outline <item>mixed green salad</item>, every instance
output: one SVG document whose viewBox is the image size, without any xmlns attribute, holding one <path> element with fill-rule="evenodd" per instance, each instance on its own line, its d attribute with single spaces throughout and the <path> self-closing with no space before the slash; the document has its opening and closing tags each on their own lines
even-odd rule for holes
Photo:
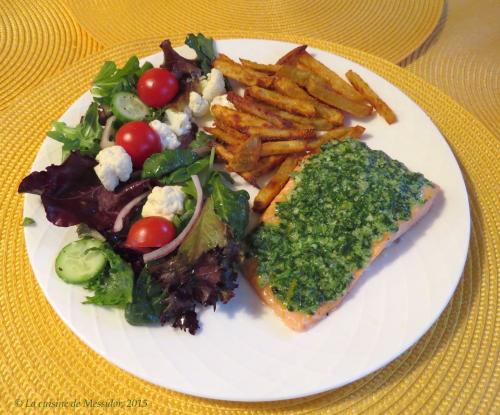
<svg viewBox="0 0 500 415">
<path fill-rule="evenodd" d="M 165 60 L 159 68 L 148 62 L 141 64 L 134 55 L 120 68 L 113 62 L 106 62 L 96 76 L 91 86 L 92 102 L 78 125 L 71 127 L 62 122 L 55 122 L 48 136 L 62 143 L 62 163 L 28 175 L 20 183 L 19 192 L 40 195 L 48 220 L 57 226 L 67 227 L 77 225 L 79 239 L 63 247 L 55 261 L 55 268 L 58 276 L 67 283 L 81 285 L 91 292 L 84 303 L 123 309 L 127 321 L 132 325 L 169 324 L 194 334 L 199 327 L 197 306 L 215 306 L 218 301 L 225 303 L 233 297 L 241 258 L 240 246 L 249 218 L 248 192 L 232 190 L 232 179 L 228 174 L 214 168 L 214 158 L 209 135 L 197 129 L 196 119 L 207 114 L 211 99 L 226 92 L 227 83 L 221 73 L 211 67 L 215 54 L 213 40 L 200 34 L 189 34 L 184 42 L 196 51 L 197 59 L 189 60 L 179 55 L 166 39 L 161 45 Z"/>
</svg>

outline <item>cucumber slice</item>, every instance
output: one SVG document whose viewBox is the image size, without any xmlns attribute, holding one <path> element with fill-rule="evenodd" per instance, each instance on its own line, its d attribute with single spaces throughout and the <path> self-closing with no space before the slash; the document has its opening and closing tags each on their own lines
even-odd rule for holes
<svg viewBox="0 0 500 415">
<path fill-rule="evenodd" d="M 119 120 L 124 122 L 129 121 L 136 121 L 143 120 L 147 116 L 149 112 L 149 108 L 135 95 L 131 93 L 127 92 L 120 92 L 113 95 L 112 100 L 112 112 Z"/>
<path fill-rule="evenodd" d="M 102 271 L 106 264 L 106 257 L 100 252 L 96 250 L 88 251 L 90 248 L 101 247 L 104 242 L 91 238 L 85 238 L 66 245 L 60 252 L 57 257 L 55 263 L 56 274 L 63 280 L 68 283 L 77 284 L 81 284 L 87 282 L 95 277 Z"/>
</svg>

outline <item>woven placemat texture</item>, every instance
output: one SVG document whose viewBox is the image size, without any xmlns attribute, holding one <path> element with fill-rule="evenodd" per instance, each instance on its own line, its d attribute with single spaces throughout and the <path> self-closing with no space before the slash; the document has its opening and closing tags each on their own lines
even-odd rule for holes
<svg viewBox="0 0 500 415">
<path fill-rule="evenodd" d="M 493 132 L 500 138 L 500 1 L 496 0 L 450 0 L 447 4 L 441 19 L 432 36 L 417 50 L 400 64 L 404 67 L 425 79 L 452 97 L 474 114 Z"/>
<path fill-rule="evenodd" d="M 463 277 L 452 300 L 438 321 L 416 345 L 386 367 L 356 382 L 333 391 L 297 400 L 254 404 L 214 401 L 182 395 L 145 382 L 115 367 L 83 344 L 63 323 L 47 303 L 34 277 L 25 251 L 22 228 L 22 197 L 16 193 L 18 182 L 27 173 L 52 119 L 58 118 L 73 101 L 87 89 L 90 81 L 104 60 L 113 59 L 122 63 L 132 54 L 147 55 L 157 50 L 159 38 L 126 43 L 87 57 L 41 87 L 17 100 L 0 119 L 2 127 L 0 209 L 2 213 L 0 231 L 0 413 L 25 413 L 26 409 L 16 407 L 16 399 L 37 401 L 86 399 L 105 400 L 147 399 L 149 405 L 141 413 L 178 414 L 251 414 L 260 413 L 285 414 L 407 413 L 430 414 L 452 413 L 485 414 L 500 413 L 498 357 L 500 336 L 498 297 L 499 242 L 498 185 L 500 178 L 498 167 L 498 141 L 477 119 L 436 88 L 401 68 L 377 57 L 329 42 L 292 36 L 280 36 L 253 32 L 252 37 L 281 39 L 310 45 L 348 57 L 372 69 L 406 92 L 429 114 L 446 137 L 462 167 L 470 196 L 472 223 L 471 243 Z M 231 37 L 250 37 L 247 32 L 232 31 Z M 181 43 L 184 36 L 173 36 L 173 44 Z M 225 33 L 210 32 L 215 38 L 228 37 Z M 87 413 L 89 409 L 79 408 L 76 413 Z M 42 106 L 45 111 L 31 111 Z"/>
<path fill-rule="evenodd" d="M 187 0 L 149 0 L 145 2 L 133 0 L 66 0 L 76 19 L 96 39 L 104 45 L 116 45 L 150 36 L 169 37 L 171 33 L 210 32 L 238 28 L 242 30 L 300 35 L 332 41 L 366 51 L 394 62 L 401 61 L 425 41 L 437 24 L 443 8 L 444 0 L 365 0 L 361 1 L 345 0 Z"/>
<path fill-rule="evenodd" d="M 66 68 L 82 58 L 103 49 L 76 21 L 66 5 L 59 0 L 2 0 L 0 6 L 0 68 L 0 113 L 7 108 L 10 102 L 37 85 L 44 80 Z"/>
</svg>

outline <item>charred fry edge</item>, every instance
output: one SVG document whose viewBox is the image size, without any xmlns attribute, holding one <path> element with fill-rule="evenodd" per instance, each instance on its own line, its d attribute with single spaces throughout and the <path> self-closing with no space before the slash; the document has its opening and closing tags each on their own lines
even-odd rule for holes
<svg viewBox="0 0 500 415">
<path fill-rule="evenodd" d="M 281 94 L 277 92 L 258 87 L 259 86 L 253 86 L 246 89 L 245 93 L 258 100 L 269 104 L 289 112 L 308 117 L 314 117 L 316 114 L 316 110 L 314 106 L 311 102 L 297 99 Z"/>
<path fill-rule="evenodd" d="M 315 140 L 308 142 L 308 150 L 316 150 L 320 148 L 324 144 L 330 141 L 335 140 L 341 140 L 350 137 L 355 139 L 359 139 L 364 132 L 365 128 L 359 125 L 354 127 L 343 127 L 331 130 Z"/>
<path fill-rule="evenodd" d="M 228 165 L 228 168 L 236 172 L 242 172 L 249 171 L 256 168 L 259 159 L 261 154 L 261 147 L 262 145 L 260 137 L 251 137 L 242 143 L 241 143 Z"/>
<path fill-rule="evenodd" d="M 286 154 L 301 153 L 307 150 L 307 142 L 303 140 L 289 140 L 287 141 L 278 141 L 266 142 L 262 144 L 261 152 L 261 156 L 267 156 L 281 154 Z"/>
<path fill-rule="evenodd" d="M 388 124 L 391 124 L 397 121 L 397 117 L 393 111 L 371 88 L 358 74 L 351 70 L 346 73 L 346 76 L 354 88 L 365 97 L 367 101 L 371 103 L 378 113 L 385 119 Z"/>
<path fill-rule="evenodd" d="M 261 212 L 265 210 L 276 196 L 282 189 L 288 181 L 290 173 L 295 169 L 299 161 L 299 157 L 295 156 L 289 156 L 281 165 L 271 179 L 259 192 L 254 199 L 253 210 L 259 212 Z"/>
<path fill-rule="evenodd" d="M 233 61 L 225 55 L 221 54 L 213 61 L 213 67 L 220 70 L 226 77 L 237 80 L 243 84 L 251 86 L 253 85 L 257 85 L 265 87 L 269 87 L 272 82 L 272 77 L 263 74 L 245 67 L 244 66 Z"/>
<path fill-rule="evenodd" d="M 315 107 L 320 117 L 322 117 L 334 126 L 342 125 L 344 120 L 343 114 L 338 110 L 327 105 L 319 101 L 310 95 L 291 79 L 280 76 L 276 76 L 273 82 L 273 86 L 276 91 L 287 96 L 298 99 L 304 99 L 310 101 Z"/>
<path fill-rule="evenodd" d="M 253 115 L 263 119 L 269 122 L 275 126 L 282 128 L 289 128 L 293 127 L 293 123 L 289 121 L 285 120 L 272 111 L 269 107 L 265 106 L 252 98 L 250 96 L 242 97 L 235 93 L 231 91 L 227 95 L 229 101 L 239 110 Z"/>
<path fill-rule="evenodd" d="M 263 72 L 267 74 L 271 74 L 271 75 L 275 73 L 279 70 L 280 66 L 281 65 L 271 64 L 263 64 L 259 63 L 249 60 L 241 58 L 240 57 L 240 61 L 244 67 L 260 72 Z"/>
<path fill-rule="evenodd" d="M 319 76 L 327 81 L 334 91 L 353 101 L 360 102 L 365 101 L 365 97 L 350 84 L 339 76 L 338 74 L 305 51 L 298 57 L 298 62 L 301 64 L 311 72 Z"/>
</svg>

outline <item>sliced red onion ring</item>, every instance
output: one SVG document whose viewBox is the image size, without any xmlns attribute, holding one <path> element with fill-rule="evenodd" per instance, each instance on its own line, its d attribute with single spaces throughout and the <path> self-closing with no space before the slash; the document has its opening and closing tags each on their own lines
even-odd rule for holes
<svg viewBox="0 0 500 415">
<path fill-rule="evenodd" d="M 113 123 L 116 119 L 116 116 L 112 116 L 108 118 L 104 127 L 100 142 L 100 148 L 103 149 L 114 145 L 114 143 L 109 139 L 113 128 Z"/>
<path fill-rule="evenodd" d="M 133 199 L 122 208 L 118 214 L 115 220 L 113 228 L 113 232 L 118 232 L 123 229 L 123 221 L 127 214 L 141 201 L 146 197 L 148 196 L 150 192 L 146 192 Z"/>
<path fill-rule="evenodd" d="M 197 193 L 197 197 L 196 206 L 193 214 L 190 220 L 186 226 L 180 234 L 176 238 L 166 245 L 143 255 L 143 259 L 145 263 L 161 258 L 169 254 L 175 250 L 184 240 L 191 230 L 195 224 L 201 212 L 203 201 L 203 192 L 200 181 L 197 175 L 193 175 L 191 178 L 195 186 Z"/>
</svg>

